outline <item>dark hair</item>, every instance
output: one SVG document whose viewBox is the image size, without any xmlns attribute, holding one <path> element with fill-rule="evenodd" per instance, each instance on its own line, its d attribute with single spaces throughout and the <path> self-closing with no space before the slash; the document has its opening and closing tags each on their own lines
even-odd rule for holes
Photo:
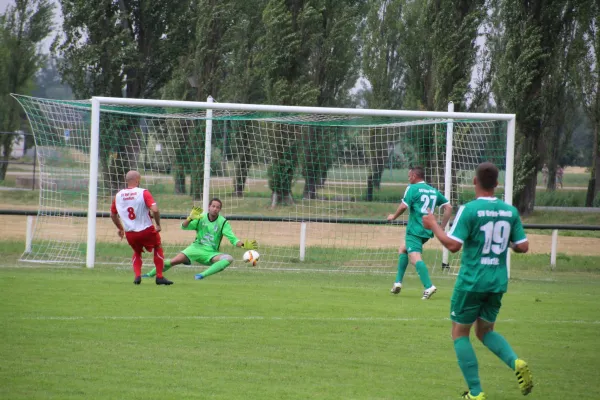
<svg viewBox="0 0 600 400">
<path fill-rule="evenodd" d="M 499 172 L 498 168 L 491 162 L 485 162 L 478 165 L 476 172 L 477 180 L 481 188 L 488 190 L 494 189 L 497 185 Z"/>
<path fill-rule="evenodd" d="M 413 166 L 409 169 L 419 178 L 424 179 L 425 177 L 425 171 L 423 167 L 421 166 Z"/>
<path fill-rule="evenodd" d="M 215 202 L 219 202 L 219 203 L 222 208 L 222 201 L 218 198 L 214 197 L 216 198 L 212 198 L 209 202 L 209 206 L 213 203 L 211 202 L 217 201 Z"/>
</svg>

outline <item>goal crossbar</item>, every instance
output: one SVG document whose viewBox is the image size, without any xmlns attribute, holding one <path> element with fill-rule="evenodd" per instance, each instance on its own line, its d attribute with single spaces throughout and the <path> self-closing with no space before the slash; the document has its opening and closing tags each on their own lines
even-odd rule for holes
<svg viewBox="0 0 600 400">
<path fill-rule="evenodd" d="M 449 112 L 396 110 L 364 109 L 359 109 L 324 107 L 287 106 L 229 103 L 204 102 L 139 99 L 123 98 L 101 97 L 91 97 L 96 100 L 101 104 L 105 104 L 129 106 L 147 106 L 198 109 L 229 110 L 255 112 L 271 112 L 338 115 L 413 118 L 441 118 L 509 121 L 516 118 L 516 114 Z"/>
</svg>

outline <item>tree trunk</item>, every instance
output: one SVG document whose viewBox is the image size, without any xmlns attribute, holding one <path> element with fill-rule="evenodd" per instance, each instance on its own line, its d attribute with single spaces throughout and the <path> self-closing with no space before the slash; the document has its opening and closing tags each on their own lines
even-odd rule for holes
<svg viewBox="0 0 600 400">
<path fill-rule="evenodd" d="M 235 171 L 234 184 L 234 196 L 239 197 L 243 197 L 249 168 L 250 164 L 247 160 L 245 156 L 236 163 Z"/>
<path fill-rule="evenodd" d="M 174 179 L 174 194 L 187 194 L 186 183 L 186 174 L 189 168 L 189 146 L 191 130 L 190 127 L 194 126 L 193 121 L 181 121 L 181 133 L 173 132 L 172 126 L 168 125 L 169 139 L 174 142 L 174 152 L 175 156 L 172 170 Z M 167 124 L 171 124 L 168 121 Z"/>
<path fill-rule="evenodd" d="M 285 137 L 276 137 L 270 145 L 273 156 L 272 164 L 269 168 L 268 173 L 269 178 L 268 185 L 272 192 L 272 207 L 276 206 L 278 202 L 284 201 L 284 204 L 293 204 L 292 189 L 294 177 L 294 173 L 298 160 L 298 153 L 300 149 L 299 137 L 300 133 L 295 130 L 286 131 L 276 124 L 276 132 L 286 132 Z"/>
<path fill-rule="evenodd" d="M 526 216 L 532 213 L 534 209 L 536 193 L 536 178 L 534 174 L 530 174 L 528 178 L 523 181 L 525 185 L 521 192 L 521 195 L 517 199 L 516 206 L 522 216 Z"/>
<path fill-rule="evenodd" d="M 586 194 L 585 206 L 588 207 L 592 207 L 594 203 L 595 182 L 595 178 L 592 178 L 588 180 L 588 186 Z"/>
<path fill-rule="evenodd" d="M 383 131 L 379 136 L 376 129 L 370 132 L 369 154 L 370 168 L 370 174 L 367 181 L 367 190 L 366 201 L 373 201 L 373 193 L 374 189 L 380 189 L 382 176 L 386 161 L 386 155 L 388 151 L 387 145 L 387 136 L 383 137 Z"/>
<path fill-rule="evenodd" d="M 590 179 L 588 183 L 588 188 L 586 196 L 586 207 L 592 207 L 600 189 L 600 153 L 599 148 L 600 144 L 598 123 L 596 123 L 594 127 L 594 138 L 592 152 L 592 162 Z"/>
<path fill-rule="evenodd" d="M 373 201 L 373 193 L 374 189 L 373 174 L 369 175 L 367 182 L 367 186 L 366 201 L 370 202 Z"/>
<path fill-rule="evenodd" d="M 271 209 L 275 209 L 277 205 L 279 202 L 279 197 L 278 193 L 273 191 L 272 193 L 271 200 Z"/>
<path fill-rule="evenodd" d="M 2 149 L 2 154 L 0 154 L 0 181 L 4 181 L 6 177 L 6 173 L 8 168 L 8 164 L 10 159 L 10 155 L 12 150 L 13 139 L 13 135 L 7 134 L 3 134 L 5 135 L 0 136 L 0 145 Z"/>
<path fill-rule="evenodd" d="M 563 121 L 557 121 L 553 128 L 553 133 L 550 142 L 550 158 L 548 168 L 548 179 L 546 187 L 548 191 L 556 191 L 556 177 L 558 162 L 561 150 L 560 142 L 562 125 Z M 537 178 L 537 172 L 536 175 Z"/>
<path fill-rule="evenodd" d="M 192 199 L 196 201 L 202 199 L 204 178 L 204 159 L 205 145 L 204 124 L 202 124 L 193 128 L 193 131 L 190 137 L 190 142 L 192 155 L 191 160 L 191 183 L 190 192 Z"/>
<path fill-rule="evenodd" d="M 309 177 L 305 177 L 305 183 L 303 193 L 303 199 L 316 199 L 317 197 L 317 180 L 313 177 L 307 178 Z"/>
<path fill-rule="evenodd" d="M 303 199 L 316 199 L 317 195 L 317 186 L 321 178 L 320 168 L 321 168 L 319 160 L 320 156 L 317 141 L 320 139 L 316 137 L 316 129 L 310 126 L 303 136 L 302 146 L 304 157 L 303 174 L 305 181 L 303 192 Z"/>
<path fill-rule="evenodd" d="M 177 163 L 173 166 L 174 180 L 174 190 L 175 194 L 186 194 L 186 180 L 185 167 L 181 163 Z"/>
<path fill-rule="evenodd" d="M 594 129 L 594 135 L 595 141 L 594 145 L 595 159 L 595 178 L 594 195 L 594 199 L 598 197 L 598 193 L 600 192 L 600 133 L 599 122 L 596 122 Z"/>
<path fill-rule="evenodd" d="M 524 137 L 520 146 L 519 157 L 517 157 L 515 172 L 515 185 L 516 189 L 513 193 L 513 201 L 515 206 L 523 217 L 533 213 L 535 202 L 536 192 L 537 170 L 538 156 L 537 152 L 536 139 L 529 137 Z"/>
<path fill-rule="evenodd" d="M 236 132 L 235 137 L 232 143 L 235 148 L 233 151 L 234 157 L 236 157 L 233 185 L 234 183 L 234 196 L 238 197 L 242 197 L 246 186 L 248 172 L 252 164 L 249 135 L 244 126 L 240 124 L 233 125 L 232 131 Z"/>
</svg>

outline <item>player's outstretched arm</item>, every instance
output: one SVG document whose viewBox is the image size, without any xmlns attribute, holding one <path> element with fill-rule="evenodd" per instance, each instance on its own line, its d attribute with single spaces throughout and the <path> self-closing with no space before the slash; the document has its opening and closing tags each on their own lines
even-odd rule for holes
<svg viewBox="0 0 600 400">
<path fill-rule="evenodd" d="M 450 203 L 449 202 L 441 206 L 442 210 L 443 208 L 443 213 L 441 226 L 444 231 L 452 215 L 452 207 Z"/>
<path fill-rule="evenodd" d="M 527 253 L 529 249 L 529 242 L 527 241 L 516 244 L 511 242 L 510 245 L 510 247 L 514 252 L 519 253 Z"/>
<path fill-rule="evenodd" d="M 389 214 L 387 218 L 387 220 L 391 222 L 392 221 L 396 219 L 405 212 L 408 207 L 403 201 L 399 206 L 394 214 Z"/>
<path fill-rule="evenodd" d="M 441 226 L 437 222 L 436 218 L 428 208 L 428 214 L 423 216 L 423 225 L 426 229 L 430 229 L 436 237 L 442 244 L 445 247 L 450 251 L 454 253 L 460 250 L 462 246 L 462 243 L 456 241 L 449 237 Z"/>
<path fill-rule="evenodd" d="M 118 231 L 118 235 L 121 239 L 124 237 L 125 233 L 124 234 L 124 229 L 117 213 L 115 213 L 111 212 L 111 219 L 114 225 L 117 227 Z"/>
<path fill-rule="evenodd" d="M 195 221 L 199 220 L 202 216 L 203 211 L 201 207 L 193 207 L 189 215 L 186 220 L 182 223 L 181 227 L 184 229 L 188 228 L 189 224 Z"/>
<path fill-rule="evenodd" d="M 201 218 L 203 211 L 201 207 L 193 207 L 188 217 L 187 218 L 188 221 L 197 220 L 198 220 Z"/>
<path fill-rule="evenodd" d="M 156 223 L 156 231 L 159 232 L 161 231 L 161 223 L 160 212 L 157 205 L 155 204 L 153 204 L 150 208 L 150 209 L 152 212 L 153 217 Z"/>
</svg>

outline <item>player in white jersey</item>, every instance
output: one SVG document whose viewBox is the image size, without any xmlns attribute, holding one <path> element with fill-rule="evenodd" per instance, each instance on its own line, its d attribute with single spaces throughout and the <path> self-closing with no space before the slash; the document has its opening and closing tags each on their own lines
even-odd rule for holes
<svg viewBox="0 0 600 400">
<path fill-rule="evenodd" d="M 118 192 L 113 200 L 111 207 L 111 218 L 118 230 L 118 235 L 121 239 L 125 236 L 134 253 L 132 259 L 133 267 L 135 275 L 134 284 L 141 284 L 142 254 L 145 248 L 148 252 L 154 251 L 154 262 L 157 272 L 155 281 L 157 285 L 170 285 L 174 283 L 163 277 L 164 257 L 160 235 L 160 214 L 157 205 L 149 191 L 139 187 L 141 176 L 137 171 L 131 170 L 126 175 L 127 188 Z M 152 211 L 156 224 L 156 228 L 152 223 L 150 211 Z"/>
</svg>

